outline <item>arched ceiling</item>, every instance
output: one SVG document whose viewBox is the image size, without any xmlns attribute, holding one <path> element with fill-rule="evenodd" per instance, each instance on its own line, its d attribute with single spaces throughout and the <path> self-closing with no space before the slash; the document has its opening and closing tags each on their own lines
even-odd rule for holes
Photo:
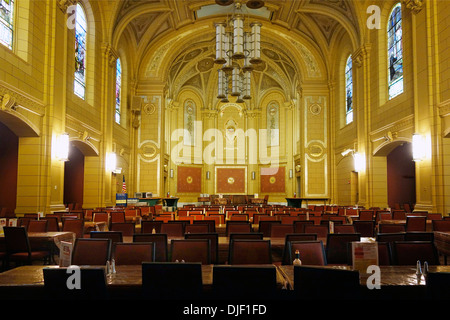
<svg viewBox="0 0 450 320">
<path fill-rule="evenodd" d="M 127 43 L 134 74 L 130 75 L 135 80 L 152 77 L 159 78 L 174 85 L 183 85 L 187 83 L 198 86 L 203 84 L 203 90 L 208 91 L 206 84 L 210 75 L 197 68 L 205 68 L 214 55 L 215 38 L 214 21 L 222 21 L 233 6 L 219 6 L 212 0 L 123 0 L 116 4 L 116 14 L 111 16 L 111 41 L 114 48 L 118 49 L 122 43 Z M 267 85 L 274 81 L 286 89 L 285 80 L 289 78 L 290 83 L 288 93 L 296 86 L 302 77 L 318 77 L 327 78 L 329 58 L 334 42 L 342 38 L 342 33 L 346 34 L 353 47 L 357 49 L 360 37 L 359 19 L 356 13 L 361 11 L 356 1 L 350 0 L 264 0 L 264 7 L 255 11 L 249 10 L 249 16 L 264 24 L 261 33 L 262 53 L 266 58 L 270 58 L 271 63 L 265 65 L 265 76 L 260 75 L 259 80 Z M 200 59 L 184 70 L 184 74 L 175 79 L 174 75 L 180 59 L 184 56 L 200 48 L 204 50 Z M 276 55 L 287 61 L 282 63 L 273 61 L 269 55 Z M 189 77 L 186 73 L 193 68 L 198 71 L 195 77 Z M 294 80 L 292 75 L 297 73 L 301 75 Z M 266 76 L 270 73 L 279 75 L 271 77 Z M 290 55 L 296 62 L 288 61 Z M 159 74 L 151 68 L 160 70 Z M 180 83 L 182 76 L 184 82 Z"/>
</svg>

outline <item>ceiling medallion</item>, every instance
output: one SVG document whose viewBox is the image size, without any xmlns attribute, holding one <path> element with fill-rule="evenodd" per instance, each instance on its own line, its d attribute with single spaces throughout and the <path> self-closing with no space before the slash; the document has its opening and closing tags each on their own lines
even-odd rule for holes
<svg viewBox="0 0 450 320">
<path fill-rule="evenodd" d="M 235 181 L 233 177 L 229 177 L 227 180 L 227 183 L 230 184 L 234 184 Z"/>
</svg>

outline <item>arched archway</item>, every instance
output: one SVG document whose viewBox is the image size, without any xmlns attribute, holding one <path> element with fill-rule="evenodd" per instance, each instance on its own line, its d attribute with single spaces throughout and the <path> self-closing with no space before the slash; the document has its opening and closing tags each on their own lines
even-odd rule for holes
<svg viewBox="0 0 450 320">
<path fill-rule="evenodd" d="M 14 211 L 16 207 L 17 187 L 18 157 L 19 137 L 4 124 L 0 121 L 0 176 L 2 181 L 0 184 L 0 208 L 6 208 L 1 212 L 4 214 L 10 214 L 14 215 Z"/>
<path fill-rule="evenodd" d="M 387 173 L 388 195 L 388 203 L 391 208 L 395 208 L 399 205 L 401 206 L 406 203 L 412 205 L 416 203 L 415 180 L 415 164 L 412 158 L 412 143 L 403 143 L 390 151 L 386 158 L 387 160 Z"/>
</svg>

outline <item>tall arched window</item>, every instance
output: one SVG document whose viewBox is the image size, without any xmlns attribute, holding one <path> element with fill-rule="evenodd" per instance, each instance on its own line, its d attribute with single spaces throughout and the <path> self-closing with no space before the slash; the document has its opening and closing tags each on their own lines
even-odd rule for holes
<svg viewBox="0 0 450 320">
<path fill-rule="evenodd" d="M 84 10 L 80 4 L 77 4 L 76 14 L 75 31 L 75 66 L 74 93 L 78 96 L 83 99 L 85 98 L 86 80 L 86 74 L 85 70 L 86 62 L 86 47 L 87 25 L 86 16 Z"/>
<path fill-rule="evenodd" d="M 10 49 L 12 49 L 13 41 L 14 16 L 14 0 L 0 0 L 0 44 L 4 45 Z"/>
<path fill-rule="evenodd" d="M 121 116 L 121 92 L 122 72 L 120 58 L 118 58 L 116 64 L 116 92 L 115 113 L 115 122 L 119 124 L 120 124 Z"/>
<path fill-rule="evenodd" d="M 403 60 L 402 37 L 402 27 L 401 4 L 397 3 L 394 7 L 389 17 L 387 32 L 388 40 L 388 64 L 389 68 L 388 73 L 388 78 L 389 100 L 400 94 L 403 93 Z"/>
<path fill-rule="evenodd" d="M 345 106 L 346 104 L 346 124 L 352 123 L 353 119 L 353 90 L 352 69 L 352 60 L 351 56 L 349 56 L 346 63 L 345 72 L 345 83 L 346 101 Z"/>
</svg>

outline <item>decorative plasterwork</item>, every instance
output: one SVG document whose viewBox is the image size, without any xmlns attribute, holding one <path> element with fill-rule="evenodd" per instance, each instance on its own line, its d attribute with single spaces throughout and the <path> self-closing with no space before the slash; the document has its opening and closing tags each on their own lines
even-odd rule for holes
<svg viewBox="0 0 450 320">
<path fill-rule="evenodd" d="M 402 3 L 415 14 L 419 13 L 422 10 L 424 2 L 423 0 L 402 0 Z"/>
</svg>

